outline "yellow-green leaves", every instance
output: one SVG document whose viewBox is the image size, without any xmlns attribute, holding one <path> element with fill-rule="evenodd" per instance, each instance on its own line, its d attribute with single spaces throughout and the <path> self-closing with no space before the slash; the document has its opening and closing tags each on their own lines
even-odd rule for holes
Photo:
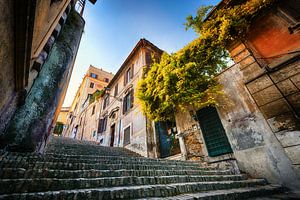
<svg viewBox="0 0 300 200">
<path fill-rule="evenodd" d="M 211 105 L 217 105 L 216 96 L 221 93 L 221 87 L 214 78 L 220 71 L 226 67 L 226 60 L 228 60 L 228 53 L 226 48 L 231 42 L 244 36 L 248 29 L 254 17 L 263 9 L 272 4 L 275 0 L 248 0 L 242 4 L 215 10 L 208 20 L 204 20 L 206 14 L 212 7 L 202 7 L 199 9 L 196 17 L 189 16 L 185 25 L 188 28 L 193 28 L 199 35 L 199 37 L 177 52 L 173 54 L 169 55 L 164 52 L 159 63 L 153 62 L 150 68 L 145 68 L 145 78 L 140 80 L 136 94 L 145 115 L 151 119 L 160 121 L 167 120 L 173 117 L 175 111 L 190 106 L 199 108 Z"/>
</svg>

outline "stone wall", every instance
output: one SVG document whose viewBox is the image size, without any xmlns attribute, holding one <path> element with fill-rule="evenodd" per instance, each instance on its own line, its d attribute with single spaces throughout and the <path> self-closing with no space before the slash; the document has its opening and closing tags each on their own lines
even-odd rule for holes
<svg viewBox="0 0 300 200">
<path fill-rule="evenodd" d="M 0 73 L 0 135 L 2 134 L 7 124 L 14 112 L 17 105 L 17 95 L 14 90 L 15 89 L 14 70 L 14 1 L 0 1 L 0 9 L 1 13 L 0 20 L 0 64 L 1 68 Z"/>
<path fill-rule="evenodd" d="M 72 11 L 69 16 L 65 25 L 60 34 L 40 72 L 38 77 L 35 81 L 25 101 L 25 104 L 18 108 L 8 128 L 7 132 L 2 140 L 7 142 L 7 146 L 10 150 L 23 151 L 32 151 L 42 148 L 46 141 L 52 127 L 54 114 L 63 93 L 62 93 L 67 85 L 64 84 L 70 76 L 71 70 L 76 56 L 84 26 L 84 20 L 74 11 Z"/>
<path fill-rule="evenodd" d="M 64 11 L 65 11 L 71 0 L 52 1 L 50 0 L 37 0 L 36 5 L 37 9 L 36 10 L 34 26 L 32 48 L 32 58 L 37 58 L 39 54 L 47 42 L 53 31 L 57 25 L 62 16 Z"/>
<path fill-rule="evenodd" d="M 181 110 L 180 112 L 177 112 L 175 116 L 176 122 L 177 131 L 180 133 L 183 138 L 185 144 L 186 152 L 186 159 L 191 160 L 203 160 L 205 153 L 204 145 L 203 140 L 198 122 L 194 120 L 191 116 L 191 114 L 194 114 L 194 109 L 190 107 L 185 110 Z"/>
</svg>

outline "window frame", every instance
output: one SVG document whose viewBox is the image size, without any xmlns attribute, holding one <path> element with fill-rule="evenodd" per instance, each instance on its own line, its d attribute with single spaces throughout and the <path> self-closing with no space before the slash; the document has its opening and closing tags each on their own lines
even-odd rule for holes
<svg viewBox="0 0 300 200">
<path fill-rule="evenodd" d="M 90 88 L 94 88 L 94 85 L 96 85 L 92 82 L 90 82 Z"/>
<path fill-rule="evenodd" d="M 107 108 L 109 104 L 109 95 L 106 95 L 103 100 L 103 110 Z"/>
<path fill-rule="evenodd" d="M 116 97 L 118 94 L 118 83 L 117 83 L 114 88 L 114 96 Z"/>
<path fill-rule="evenodd" d="M 94 73 L 91 72 L 90 75 L 91 78 L 93 78 L 97 79 L 98 77 L 98 75 Z"/>
<path fill-rule="evenodd" d="M 125 146 L 131 144 L 132 129 L 132 123 L 130 123 L 130 124 L 123 128 L 123 137 L 124 135 L 123 146 Z M 129 127 L 129 141 L 128 142 L 130 143 L 124 143 L 126 142 L 125 139 L 125 130 L 128 129 Z"/>
<path fill-rule="evenodd" d="M 124 114 L 128 113 L 131 109 L 132 107 L 133 109 L 134 99 L 134 90 L 132 89 L 130 89 L 126 94 L 123 99 L 123 114 Z"/>
</svg>

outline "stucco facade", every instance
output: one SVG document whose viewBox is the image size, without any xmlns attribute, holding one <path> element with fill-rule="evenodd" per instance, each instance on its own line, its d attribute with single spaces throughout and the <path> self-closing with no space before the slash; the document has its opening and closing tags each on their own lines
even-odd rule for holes
<svg viewBox="0 0 300 200">
<path fill-rule="evenodd" d="M 90 99 L 95 92 L 98 91 L 104 90 L 104 89 L 112 78 L 113 74 L 97 68 L 91 65 L 88 70 L 83 79 L 81 84 L 78 89 L 74 99 L 72 103 L 68 112 L 67 119 L 66 127 L 64 130 L 63 135 L 66 137 L 70 137 L 75 138 L 81 140 L 92 140 L 96 141 L 97 137 L 97 124 L 96 120 L 100 110 L 99 101 L 97 100 L 92 103 Z"/>
<path fill-rule="evenodd" d="M 100 119 L 99 126 L 103 126 L 99 130 L 99 140 L 101 145 L 108 146 L 116 146 L 125 147 L 144 156 L 157 157 L 157 148 L 150 149 L 149 144 L 154 143 L 156 144 L 151 146 L 157 146 L 155 140 L 149 141 L 150 135 L 154 135 L 153 129 L 146 128 L 153 126 L 153 122 L 149 122 L 143 114 L 140 109 L 137 101 L 134 97 L 138 82 L 143 76 L 143 68 L 151 63 L 151 55 L 158 57 L 161 55 L 162 51 L 147 40 L 141 39 L 134 48 L 108 86 L 108 89 L 102 99 Z M 125 108 L 127 103 L 130 107 Z"/>
</svg>

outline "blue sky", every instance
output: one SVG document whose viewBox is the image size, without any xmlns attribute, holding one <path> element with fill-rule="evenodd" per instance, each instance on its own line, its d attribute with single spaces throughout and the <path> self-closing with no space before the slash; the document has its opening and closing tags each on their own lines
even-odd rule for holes
<svg viewBox="0 0 300 200">
<path fill-rule="evenodd" d="M 198 8 L 202 5 L 215 5 L 220 0 L 98 0 L 95 5 L 87 3 L 84 13 L 84 17 L 86 22 L 85 29 L 77 56 L 71 79 L 64 104 L 64 106 L 70 106 L 71 103 L 84 75 L 90 64 L 110 72 L 116 73 L 121 65 L 140 38 L 145 38 L 160 48 L 169 53 L 175 52 L 190 42 L 198 36 L 191 30 L 186 31 L 184 25 L 186 17 L 191 14 L 195 15 Z"/>
</svg>

